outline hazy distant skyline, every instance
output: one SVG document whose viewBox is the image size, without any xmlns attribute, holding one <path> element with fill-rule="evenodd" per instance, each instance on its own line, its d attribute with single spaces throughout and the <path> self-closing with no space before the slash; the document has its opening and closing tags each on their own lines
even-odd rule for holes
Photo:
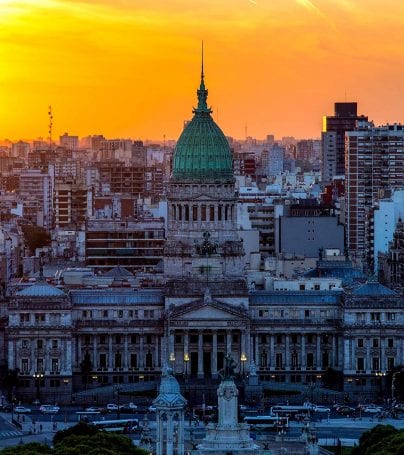
<svg viewBox="0 0 404 455">
<path fill-rule="evenodd" d="M 0 0 L 0 139 L 47 137 L 48 126 L 47 107 L 52 104 L 54 116 L 54 140 L 65 132 L 75 135 L 103 134 L 107 137 L 125 137 L 160 140 L 178 138 L 185 120 L 191 119 L 200 73 L 200 43 L 204 39 L 206 83 L 214 116 L 227 136 L 243 139 L 246 125 L 248 134 L 262 140 L 268 133 L 277 136 L 320 137 L 323 115 L 332 115 L 335 101 L 358 101 L 358 113 L 367 115 L 378 124 L 404 121 L 404 3 L 399 0 L 190 0 L 17 0 Z"/>
</svg>

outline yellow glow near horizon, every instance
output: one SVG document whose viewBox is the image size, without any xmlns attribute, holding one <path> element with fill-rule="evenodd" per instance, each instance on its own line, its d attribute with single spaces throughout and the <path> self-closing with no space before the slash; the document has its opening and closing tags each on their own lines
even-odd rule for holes
<svg viewBox="0 0 404 455">
<path fill-rule="evenodd" d="M 47 106 L 51 103 L 54 113 L 54 138 L 66 131 L 80 136 L 102 133 L 109 137 L 127 137 L 147 139 L 177 138 L 196 101 L 195 92 L 199 82 L 200 42 L 204 39 L 206 82 L 215 117 L 226 134 L 243 138 L 246 122 L 249 134 L 260 137 L 273 133 L 277 136 L 319 137 L 321 130 L 322 115 L 332 114 L 334 101 L 359 101 L 359 111 L 379 123 L 404 121 L 404 4 L 399 0 L 392 0 L 387 4 L 376 0 L 153 0 L 0 0 L 0 139 L 34 138 L 47 135 Z"/>
</svg>

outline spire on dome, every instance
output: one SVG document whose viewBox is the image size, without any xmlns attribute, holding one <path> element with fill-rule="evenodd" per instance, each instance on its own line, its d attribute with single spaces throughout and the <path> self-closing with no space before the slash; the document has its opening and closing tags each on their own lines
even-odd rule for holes
<svg viewBox="0 0 404 455">
<path fill-rule="evenodd" d="M 212 110 L 207 106 L 207 101 L 208 91 L 205 87 L 204 80 L 204 53 L 203 40 L 202 42 L 202 46 L 201 67 L 201 80 L 199 89 L 197 90 L 198 102 L 198 107 L 194 109 L 193 113 L 198 113 L 203 112 L 211 114 Z"/>
</svg>

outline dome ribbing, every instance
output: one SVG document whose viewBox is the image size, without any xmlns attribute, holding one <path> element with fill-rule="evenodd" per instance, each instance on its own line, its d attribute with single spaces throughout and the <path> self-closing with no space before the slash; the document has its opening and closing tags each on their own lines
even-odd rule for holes
<svg viewBox="0 0 404 455">
<path fill-rule="evenodd" d="M 200 86 L 197 92 L 198 98 L 198 107 L 193 110 L 194 116 L 193 118 L 184 129 L 178 141 L 174 152 L 173 161 L 173 180 L 180 181 L 199 181 L 203 182 L 208 181 L 228 181 L 233 179 L 232 155 L 230 147 L 227 140 L 222 131 L 214 121 L 211 116 L 212 111 L 207 105 L 207 99 L 208 91 L 205 87 L 204 81 L 203 60 Z"/>
</svg>

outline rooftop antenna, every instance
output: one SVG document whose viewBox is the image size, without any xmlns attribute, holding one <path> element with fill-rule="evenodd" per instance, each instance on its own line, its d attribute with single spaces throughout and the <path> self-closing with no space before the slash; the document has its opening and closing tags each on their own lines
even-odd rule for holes
<svg viewBox="0 0 404 455">
<path fill-rule="evenodd" d="M 48 108 L 49 126 L 48 124 L 49 130 L 49 147 L 51 150 L 52 146 L 52 131 L 53 121 L 52 108 L 50 104 Z"/>
</svg>

